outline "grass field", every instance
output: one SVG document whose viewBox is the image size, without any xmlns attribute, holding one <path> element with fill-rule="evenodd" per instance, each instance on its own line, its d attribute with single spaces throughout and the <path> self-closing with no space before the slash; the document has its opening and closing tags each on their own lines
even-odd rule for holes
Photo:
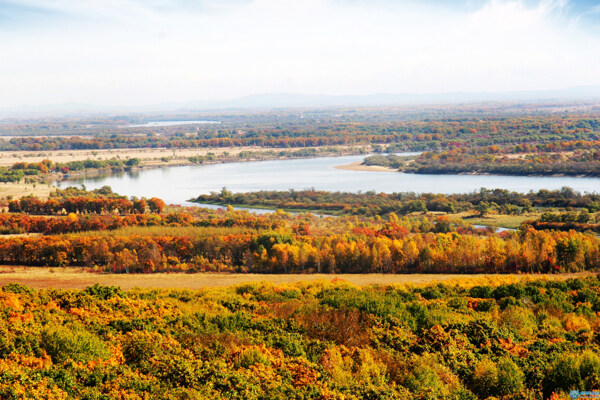
<svg viewBox="0 0 600 400">
<path fill-rule="evenodd" d="M 149 166 L 179 165 L 183 162 L 186 163 L 188 158 L 194 156 L 205 156 L 209 153 L 219 156 L 225 154 L 235 156 L 244 151 L 251 151 L 255 153 L 273 151 L 280 152 L 282 148 L 274 147 L 240 146 L 242 147 L 195 148 L 173 149 L 160 148 L 106 149 L 86 150 L 57 150 L 36 152 L 28 151 L 6 151 L 0 152 L 0 166 L 10 166 L 18 162 L 36 163 L 47 159 L 61 163 L 91 159 L 100 160 L 138 158 L 143 161 L 142 165 Z M 333 147 L 339 150 L 341 154 L 354 154 L 359 148 L 370 152 L 373 146 L 367 145 L 339 145 Z M 319 146 L 309 146 L 302 149 L 319 149 Z M 160 160 L 167 157 L 167 162 Z"/>
<path fill-rule="evenodd" d="M 160 161 L 161 158 L 166 157 L 170 159 L 169 163 L 177 163 L 177 161 L 184 160 L 191 156 L 204 155 L 210 152 L 216 155 L 224 153 L 236 154 L 243 150 L 262 151 L 272 150 L 268 148 L 238 147 L 222 147 L 224 148 L 192 149 L 172 149 L 158 148 L 120 149 L 74 150 L 61 150 L 37 152 L 25 151 L 8 151 L 0 153 L 0 166 L 10 166 L 17 162 L 26 162 L 30 163 L 39 162 L 45 159 L 49 159 L 55 162 L 67 162 L 91 159 L 104 160 L 115 158 L 119 159 L 138 158 L 142 160 L 146 160 L 149 165 L 153 163 L 163 165 L 169 164 Z"/>
<path fill-rule="evenodd" d="M 56 189 L 56 187 L 46 184 L 39 183 L 31 184 L 32 183 L 27 184 L 21 182 L 17 183 L 0 183 L 0 199 L 6 199 L 10 197 L 15 198 L 19 198 L 25 196 L 34 195 L 40 198 L 44 199 L 48 197 L 50 193 Z"/>
<path fill-rule="evenodd" d="M 435 274 L 388 275 L 380 274 L 318 274 L 308 275 L 226 274 L 129 274 L 98 274 L 87 272 L 83 269 L 69 268 L 0 267 L 0 287 L 9 283 L 17 283 L 35 288 L 81 289 L 96 283 L 103 285 L 119 286 L 124 289 L 139 288 L 180 288 L 195 289 L 215 287 L 223 287 L 252 282 L 269 282 L 275 284 L 293 283 L 303 281 L 323 281 L 342 280 L 355 285 L 385 285 L 400 284 L 425 285 L 440 282 L 451 284 L 457 284 L 468 287 L 482 284 L 495 285 L 531 279 L 541 279 L 560 280 L 591 275 L 593 273 L 586 273 L 551 275 L 534 274 L 510 275 L 493 275 L 479 274 L 475 275 Z"/>
<path fill-rule="evenodd" d="M 505 228 L 518 229 L 524 221 L 537 219 L 542 214 L 534 212 L 518 215 L 492 214 L 488 214 L 484 217 L 480 217 L 480 216 L 471 212 L 464 212 L 453 215 L 463 219 L 467 222 L 476 225 L 480 225 L 501 227 Z"/>
</svg>

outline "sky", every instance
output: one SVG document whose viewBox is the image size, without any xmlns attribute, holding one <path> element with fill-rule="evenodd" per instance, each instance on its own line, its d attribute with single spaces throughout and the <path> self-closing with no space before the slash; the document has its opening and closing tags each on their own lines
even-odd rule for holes
<svg viewBox="0 0 600 400">
<path fill-rule="evenodd" d="M 544 90 L 600 84 L 600 0 L 312 0 L 0 0 L 0 107 L 7 108 L 23 105 L 57 104 L 71 102 L 109 106 L 130 106 L 177 102 L 222 100 L 263 93 L 289 93 L 351 95 L 390 93 L 500 92 L 520 90 Z"/>
</svg>

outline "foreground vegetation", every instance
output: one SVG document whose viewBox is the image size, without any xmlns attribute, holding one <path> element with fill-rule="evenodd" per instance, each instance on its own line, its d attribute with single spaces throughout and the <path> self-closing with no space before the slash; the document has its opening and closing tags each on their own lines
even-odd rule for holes
<svg viewBox="0 0 600 400">
<path fill-rule="evenodd" d="M 563 399 L 570 390 L 594 390 L 600 383 L 600 320 L 600 280 L 592 277 L 565 281 L 534 281 L 496 286 L 450 286 L 441 284 L 423 287 L 394 286 L 356 287 L 343 282 L 279 285 L 254 283 L 223 289 L 197 290 L 133 290 L 126 293 L 115 287 L 93 286 L 81 291 L 48 289 L 37 291 L 13 284 L 2 287 L 0 300 L 3 305 L 0 321 L 0 398 L 7 399 L 35 398 L 56 399 L 179 399 L 183 398 L 274 399 L 489 399 Z"/>
</svg>

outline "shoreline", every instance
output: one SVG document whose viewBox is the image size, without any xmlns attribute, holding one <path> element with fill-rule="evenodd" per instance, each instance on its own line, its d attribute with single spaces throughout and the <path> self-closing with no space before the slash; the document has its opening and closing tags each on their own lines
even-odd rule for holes
<svg viewBox="0 0 600 400">
<path fill-rule="evenodd" d="M 364 154 L 368 154 L 372 149 L 373 144 L 354 144 L 352 145 L 322 146 L 314 146 L 287 148 L 279 147 L 244 146 L 189 148 L 134 148 L 100 149 L 57 150 L 37 151 L 0 151 L 0 166 L 9 167 L 18 162 L 34 163 L 49 159 L 56 163 L 64 163 L 72 161 L 120 159 L 137 158 L 150 164 L 169 166 L 196 156 L 207 156 L 212 153 L 215 157 L 222 157 L 239 158 L 239 154 L 245 152 L 253 152 L 257 159 L 261 160 L 260 153 L 276 152 L 291 152 L 301 150 L 323 150 L 328 148 L 338 150 L 340 155 L 362 154 L 358 149 L 364 150 Z M 323 151 L 321 155 L 325 156 L 331 151 Z M 168 161 L 162 161 L 163 157 Z M 239 161 L 244 160 L 240 157 Z"/>
<path fill-rule="evenodd" d="M 374 166 L 363 165 L 361 161 L 357 161 L 349 164 L 333 166 L 336 169 L 354 171 L 361 171 L 384 172 L 397 172 L 397 170 L 387 167 L 382 166 L 378 166 L 372 165 Z"/>
<path fill-rule="evenodd" d="M 214 202 L 202 202 L 191 199 L 186 202 L 192 203 L 201 208 L 207 208 L 204 206 L 214 206 L 225 209 L 230 205 L 236 210 L 244 211 L 248 211 L 252 213 L 264 214 L 271 213 L 281 210 L 287 213 L 296 214 L 309 214 L 320 217 L 337 217 L 338 215 L 331 211 L 315 209 L 299 209 L 275 207 L 276 206 L 271 207 L 267 206 L 242 204 L 229 204 Z"/>
<path fill-rule="evenodd" d="M 65 179 L 63 174 L 59 173 L 50 173 L 45 176 L 50 177 L 50 181 L 63 183 L 71 181 L 75 182 L 80 179 L 100 176 L 104 177 L 116 175 L 124 173 L 162 168 L 190 166 L 197 166 L 239 163 L 269 161 L 299 160 L 303 159 L 330 158 L 353 156 L 361 155 L 361 152 L 345 151 L 341 151 L 337 153 L 328 153 L 305 156 L 279 156 L 271 157 L 267 156 L 260 158 L 228 158 L 212 160 L 208 160 L 201 163 L 193 163 L 186 159 L 181 159 L 171 160 L 166 163 L 153 160 L 141 160 L 139 165 L 123 169 L 103 168 L 92 168 L 81 170 L 69 171 L 70 178 Z M 379 170 L 387 169 L 385 167 L 373 166 Z M 47 178 L 44 182 L 48 182 Z"/>
<path fill-rule="evenodd" d="M 97 168 L 69 171 L 70 177 L 65 179 L 62 173 L 51 173 L 37 176 L 36 182 L 26 183 L 21 182 L 5 183 L 0 186 L 0 201 L 30 195 L 46 199 L 51 191 L 58 189 L 57 183 L 78 185 L 77 181 L 89 177 L 112 176 L 131 171 L 138 171 L 161 168 L 189 166 L 281 160 L 308 159 L 323 157 L 339 157 L 360 155 L 370 150 L 371 145 L 357 145 L 355 146 L 336 146 L 329 150 L 306 156 L 271 154 L 273 152 L 281 152 L 290 153 L 302 149 L 312 149 L 323 150 L 318 146 L 302 148 L 285 149 L 269 147 L 234 147 L 191 149 L 171 149 L 171 155 L 165 149 L 159 148 L 84 150 L 76 150 L 69 152 L 59 150 L 40 153 L 34 156 L 32 152 L 0 152 L 0 166 L 10 166 L 17 162 L 39 162 L 47 158 L 55 162 L 79 161 L 92 159 L 99 160 L 105 160 L 113 158 L 127 159 L 131 157 L 141 158 L 140 164 L 126 169 Z M 187 158 L 195 156 L 206 156 L 211 153 L 217 158 L 199 163 L 192 162 Z M 249 157 L 240 158 L 239 154 L 245 151 L 250 151 L 254 153 Z M 167 159 L 161 160 L 157 155 L 165 155 Z"/>
</svg>

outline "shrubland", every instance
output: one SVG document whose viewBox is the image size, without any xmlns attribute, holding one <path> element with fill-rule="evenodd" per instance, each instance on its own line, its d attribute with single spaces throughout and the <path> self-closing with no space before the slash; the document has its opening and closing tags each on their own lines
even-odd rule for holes
<svg viewBox="0 0 600 400">
<path fill-rule="evenodd" d="M 506 284 L 354 287 L 341 281 L 303 283 L 276 286 L 264 283 L 244 284 L 229 288 L 197 290 L 132 290 L 125 292 L 116 287 L 92 286 L 82 290 L 33 290 L 13 283 L 0 290 L 0 397 L 4 399 L 36 398 L 55 399 L 146 399 L 217 398 L 240 399 L 487 399 L 532 399 L 564 398 L 570 390 L 594 390 L 600 383 L 600 320 L 600 282 L 596 276 L 562 281 L 529 280 Z"/>
</svg>

